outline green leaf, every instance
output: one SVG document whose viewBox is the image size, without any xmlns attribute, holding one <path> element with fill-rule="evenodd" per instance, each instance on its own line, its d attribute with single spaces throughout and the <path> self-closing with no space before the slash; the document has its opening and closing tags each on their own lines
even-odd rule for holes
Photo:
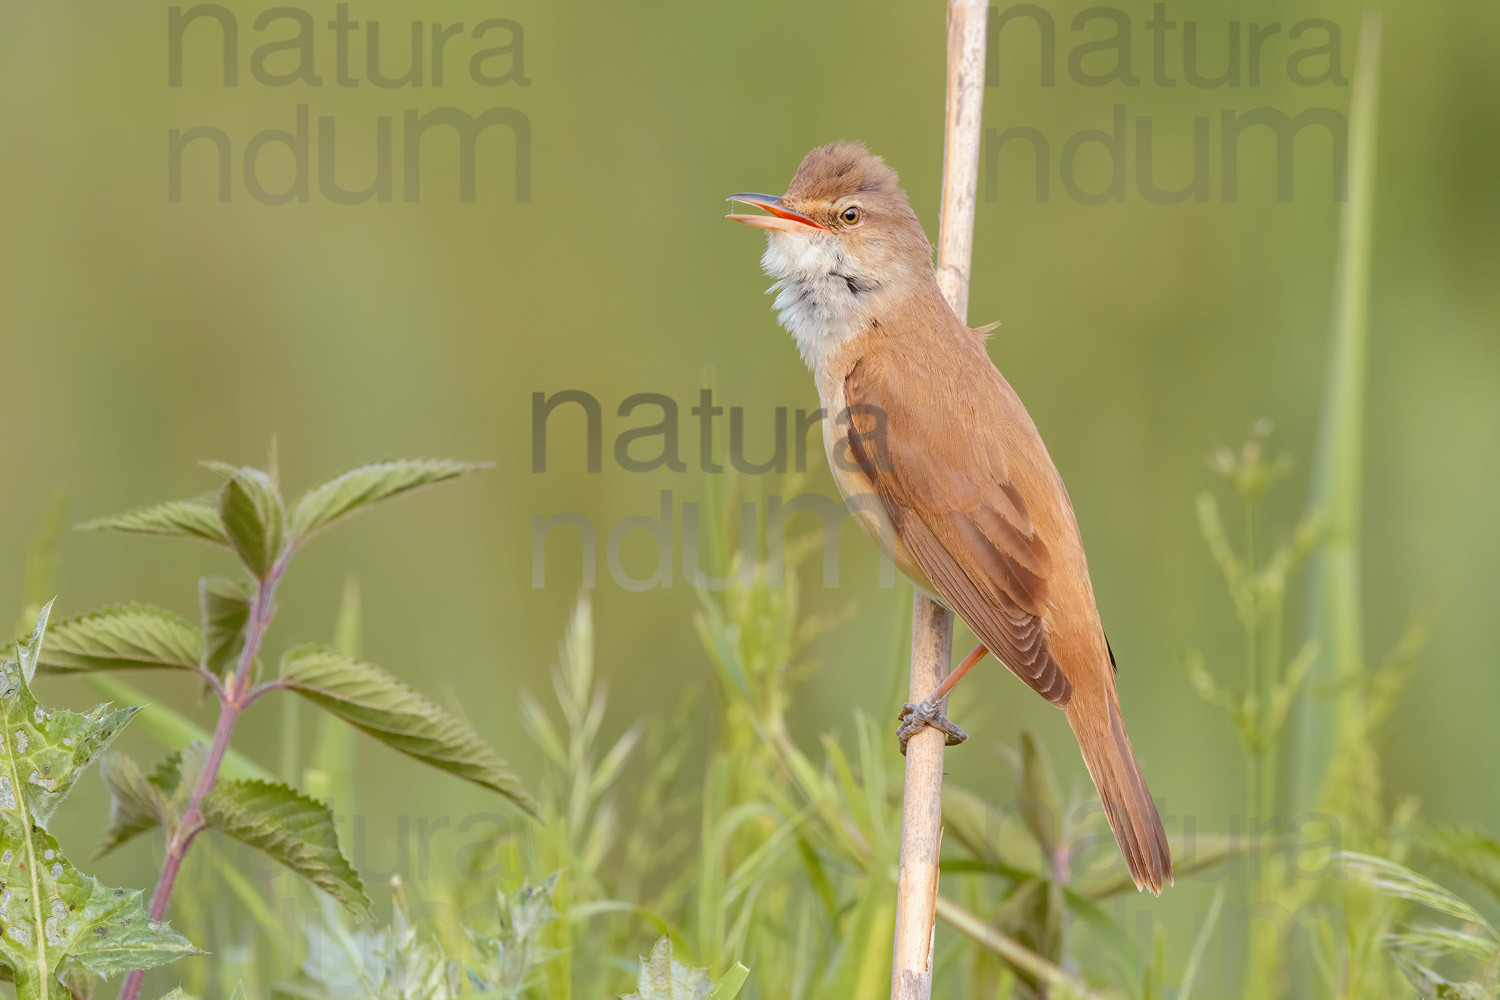
<svg viewBox="0 0 1500 1000">
<path fill-rule="evenodd" d="M 977 863 L 971 870 L 990 871 L 1015 881 L 1041 877 L 1040 873 L 1050 869 L 1051 859 L 1044 856 L 1024 825 L 1010 819 L 1008 815 L 977 794 L 950 781 L 944 781 L 942 811 L 945 846 L 951 842 L 971 854 Z M 946 859 L 943 863 L 946 871 L 953 861 Z"/>
<path fill-rule="evenodd" d="M 499 934 L 493 934 L 467 927 L 463 930 L 468 944 L 468 972 L 488 991 L 486 995 L 502 998 L 520 998 L 537 969 L 562 952 L 543 944 L 547 928 L 560 918 L 552 904 L 561 873 L 555 871 L 539 885 L 524 883 L 513 892 L 499 892 Z"/>
<path fill-rule="evenodd" d="M 107 705 L 97 706 L 87 713 L 44 709 L 35 702 L 17 664 L 9 660 L 0 674 L 0 744 L 0 813 L 10 818 L 18 807 L 36 824 L 45 827 L 52 814 L 71 789 L 84 767 L 115 738 L 120 728 L 139 710 L 131 708 L 110 711 Z"/>
<path fill-rule="evenodd" d="M 650 956 L 642 959 L 636 992 L 622 998 L 622 1000 L 706 1000 L 715 986 L 708 979 L 706 970 L 691 967 L 673 959 L 673 946 L 669 937 L 663 937 L 654 946 Z"/>
<path fill-rule="evenodd" d="M 95 854 L 101 857 L 132 838 L 154 828 L 162 823 L 165 809 L 165 798 L 160 789 L 151 783 L 133 760 L 127 756 L 112 753 L 106 756 L 100 764 L 101 777 L 110 795 L 111 805 L 110 822 L 103 841 Z"/>
<path fill-rule="evenodd" d="M 166 797 L 166 816 L 169 827 L 175 828 L 200 780 L 207 756 L 207 745 L 201 739 L 188 744 L 181 750 L 169 754 L 159 762 L 148 777 L 148 781 Z"/>
<path fill-rule="evenodd" d="M 1390 957 L 1421 997 L 1494 998 L 1496 969 L 1500 967 L 1500 933 L 1478 910 L 1452 892 L 1408 868 L 1387 859 L 1344 851 L 1335 856 L 1344 871 L 1391 899 L 1405 900 L 1457 919 L 1460 925 L 1414 921 L 1408 913 L 1397 931 L 1385 935 L 1383 942 Z M 1469 977 L 1461 980 L 1452 979 L 1438 969 L 1470 969 Z"/>
<path fill-rule="evenodd" d="M 1028 830 L 1047 859 L 1055 855 L 1062 816 L 1062 802 L 1052 767 L 1045 750 L 1029 731 L 1022 731 L 1020 753 L 1016 768 L 1016 784 L 1019 794 L 1019 810 Z"/>
<path fill-rule="evenodd" d="M 295 504 L 291 518 L 291 536 L 298 544 L 337 521 L 371 504 L 427 486 L 454 479 L 491 467 L 490 463 L 475 463 L 428 459 L 403 459 L 378 462 L 355 468 L 307 492 Z"/>
<path fill-rule="evenodd" d="M 58 673 L 121 669 L 168 668 L 196 670 L 202 654 L 202 641 L 197 629 L 167 610 L 143 604 L 129 604 L 109 607 L 52 625 L 38 663 L 45 671 Z"/>
<path fill-rule="evenodd" d="M 133 970 L 152 968 L 202 952 L 166 923 L 151 920 L 143 906 L 140 891 L 111 889 L 92 878 L 78 874 L 59 854 L 48 877 L 53 880 L 50 916 L 56 919 L 57 936 L 46 950 L 54 954 L 66 947 L 65 965 L 76 963 L 92 974 L 106 978 Z M 22 889 L 12 901 L 13 905 L 25 906 Z M 40 832 L 38 842 L 43 838 L 55 849 L 56 842 L 48 835 Z M 61 876 L 53 875 L 60 863 L 64 867 Z M 47 878 L 38 881 L 45 886 Z"/>
<path fill-rule="evenodd" d="M 733 1000 L 740 992 L 749 976 L 749 969 L 742 964 L 737 964 L 715 983 L 706 1000 Z"/>
<path fill-rule="evenodd" d="M 187 993 L 180 986 L 162 997 L 161 1000 L 199 1000 L 197 996 Z"/>
<path fill-rule="evenodd" d="M 384 929 L 346 927 L 331 900 L 324 900 L 320 920 L 304 922 L 300 929 L 305 941 L 306 958 L 293 981 L 277 984 L 277 1000 L 317 1000 L 354 995 L 371 1000 L 456 1000 L 460 997 L 483 997 L 487 1000 L 515 1000 L 514 995 L 476 994 L 476 984 L 460 962 L 450 958 L 437 934 L 412 922 L 406 914 L 400 891 L 393 897 L 391 923 Z"/>
<path fill-rule="evenodd" d="M 252 589 L 246 582 L 218 577 L 207 577 L 200 580 L 199 586 L 202 646 L 202 666 L 222 678 L 235 667 L 244 645 L 250 613 Z"/>
<path fill-rule="evenodd" d="M 196 952 L 194 946 L 166 925 L 148 919 L 138 892 L 110 889 L 76 870 L 44 827 L 87 764 L 107 747 L 136 710 L 99 706 L 87 713 L 44 709 L 36 703 L 19 660 L 0 664 L 0 887 L 0 919 L 6 930 L 0 937 L 0 961 L 14 973 L 18 998 L 65 997 L 58 977 L 82 970 L 100 976 L 159 965 Z M 37 644 L 45 627 L 45 614 L 38 623 Z"/>
<path fill-rule="evenodd" d="M 1056 965 L 1061 957 L 1064 902 L 1060 886 L 1052 880 L 1027 880 L 1013 885 L 993 915 L 987 915 L 997 929 L 1013 938 L 1031 952 Z M 1041 993 L 1043 978 L 1023 965 L 1013 963 L 1013 969 L 1029 993 Z"/>
<path fill-rule="evenodd" d="M 324 891 L 356 914 L 369 915 L 371 903 L 364 893 L 361 880 L 340 849 L 332 813 L 326 805 L 281 784 L 257 781 L 220 781 L 201 806 L 208 826 L 259 850 Z"/>
<path fill-rule="evenodd" d="M 76 962 L 65 962 L 56 980 L 65 990 L 61 995 L 73 998 L 89 998 L 96 992 L 97 978 Z"/>
<path fill-rule="evenodd" d="M 1384 858 L 1353 852 L 1339 852 L 1335 857 L 1342 865 L 1344 871 L 1368 885 L 1378 892 L 1391 898 L 1407 900 L 1461 920 L 1487 932 L 1492 940 L 1500 940 L 1500 933 L 1471 905 L 1449 890 L 1404 866 Z"/>
<path fill-rule="evenodd" d="M 472 729 L 385 670 L 315 645 L 289 651 L 282 661 L 281 676 L 289 688 L 402 753 L 501 794 L 529 813 L 535 814 L 533 802 L 516 777 L 486 743 Z"/>
<path fill-rule="evenodd" d="M 101 764 L 101 775 L 111 796 L 111 825 L 96 856 L 102 856 L 129 839 L 159 825 L 165 826 L 170 836 L 175 833 L 202 772 L 207 752 L 205 743 L 193 742 L 180 751 L 170 753 L 157 764 L 149 775 L 144 774 L 132 759 L 118 754 L 109 754 Z"/>
<path fill-rule="evenodd" d="M 78 526 L 79 530 L 113 531 L 169 537 L 186 538 L 229 547 L 229 540 L 219 516 L 217 498 L 211 494 L 206 497 L 168 502 L 136 509 L 122 514 L 95 519 Z"/>
<path fill-rule="evenodd" d="M 54 602 L 50 600 L 39 610 L 32 633 L 24 642 L 17 642 L 16 655 L 23 674 L 28 684 L 33 678 L 38 665 L 43 638 Z"/>
<path fill-rule="evenodd" d="M 265 473 L 257 469 L 212 463 L 208 466 L 226 477 L 226 481 L 219 494 L 218 513 L 230 544 L 245 565 L 257 579 L 265 579 L 283 552 L 284 514 L 282 502 L 275 482 Z"/>
<path fill-rule="evenodd" d="M 1464 878 L 1484 889 L 1493 899 L 1500 900 L 1500 841 L 1477 828 L 1438 826 L 1425 831 L 1418 839 L 1418 846 Z"/>
<path fill-rule="evenodd" d="M 1085 896 L 1064 885 L 1061 897 L 1068 910 L 1084 923 L 1088 924 L 1101 941 L 1132 970 L 1140 968 L 1144 961 L 1136 938 L 1123 927 L 1106 911 Z"/>
</svg>

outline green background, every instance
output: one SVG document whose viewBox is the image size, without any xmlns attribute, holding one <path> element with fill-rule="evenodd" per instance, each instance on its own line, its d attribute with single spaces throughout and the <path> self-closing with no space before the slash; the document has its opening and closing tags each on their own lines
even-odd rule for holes
<svg viewBox="0 0 1500 1000">
<path fill-rule="evenodd" d="M 578 511 L 599 528 L 598 667 L 611 681 L 609 734 L 712 681 L 692 620 L 698 601 L 677 568 L 671 589 L 634 593 L 610 582 L 603 538 L 624 517 L 655 514 L 662 489 L 681 505 L 705 497 L 692 406 L 703 386 L 744 411 L 751 459 L 771 453 L 774 408 L 815 408 L 813 383 L 769 310 L 759 234 L 722 221 L 729 191 L 782 191 L 806 149 L 837 138 L 861 138 L 895 166 L 934 239 L 941 168 L 944 27 L 941 3 L 462 3 L 355 3 L 350 16 L 383 25 L 386 63 L 400 72 L 409 22 L 511 18 L 524 28 L 524 85 L 477 86 L 463 64 L 483 43 L 454 38 L 444 86 L 386 89 L 334 85 L 332 4 L 313 4 L 320 86 L 262 86 L 248 72 L 252 48 L 290 28 L 253 29 L 260 6 L 233 2 L 241 36 L 239 87 L 222 86 L 216 34 L 206 22 L 188 30 L 183 87 L 167 86 L 167 6 L 70 2 L 0 5 L 0 372 L 0 608 L 20 607 L 25 556 L 58 490 L 66 491 L 70 523 L 213 486 L 196 459 L 259 463 L 274 435 L 288 489 L 378 456 L 427 455 L 494 460 L 488 475 L 369 514 L 309 548 L 285 586 L 270 649 L 330 637 L 344 574 L 363 581 L 366 655 L 454 705 L 527 777 L 537 756 L 518 727 L 517 692 L 541 689 L 581 578 L 572 531 L 554 536 L 543 589 L 531 583 L 532 518 Z M 1056 5 L 1058 81 L 1039 84 L 1036 31 L 1024 21 L 1005 29 L 984 123 L 1038 128 L 1050 142 L 1051 199 L 1040 202 L 1020 143 L 999 158 L 997 197 L 978 204 L 970 321 L 1003 321 L 989 352 L 1029 406 L 1068 485 L 1083 530 L 1134 744 L 1165 813 L 1224 830 L 1241 808 L 1243 769 L 1232 731 L 1192 694 L 1181 665 L 1185 649 L 1201 648 L 1219 678 L 1238 684 L 1242 654 L 1232 608 L 1193 521 L 1194 495 L 1217 484 L 1204 459 L 1264 416 L 1276 422 L 1270 447 L 1297 460 L 1266 508 L 1261 537 L 1279 539 L 1305 506 L 1328 349 L 1339 205 L 1331 199 L 1329 139 L 1313 128 L 1297 140 L 1294 197 L 1278 202 L 1269 136 L 1245 136 L 1237 201 L 1222 199 L 1221 111 L 1349 106 L 1346 85 L 1296 86 L 1286 74 L 1289 25 L 1311 16 L 1337 22 L 1345 78 L 1353 69 L 1357 5 L 1172 3 L 1170 17 L 1197 22 L 1204 70 L 1222 68 L 1229 21 L 1284 24 L 1264 48 L 1261 85 L 1202 89 L 1181 81 L 1182 29 L 1170 36 L 1171 89 L 1152 82 L 1148 4 L 1128 3 L 1139 85 L 1082 86 L 1067 75 L 1067 52 L 1108 27 L 1068 28 L 1083 5 Z M 1500 187 L 1500 64 L 1492 57 L 1500 7 L 1457 0 L 1386 7 L 1370 318 L 1364 575 L 1370 659 L 1379 659 L 1418 609 L 1431 608 L 1432 632 L 1405 700 L 1382 736 L 1390 796 L 1419 795 L 1427 815 L 1500 827 L 1493 777 L 1500 616 L 1495 615 L 1500 432 Z M 248 196 L 236 162 L 231 201 L 217 202 L 205 144 L 187 156 L 181 202 L 167 200 L 167 130 L 220 127 L 240 154 L 257 131 L 292 128 L 298 103 L 337 122 L 345 187 L 369 182 L 376 119 L 414 109 L 516 107 L 532 123 L 532 198 L 513 199 L 512 141 L 498 128 L 480 140 L 478 199 L 458 201 L 451 149 L 435 142 L 421 200 L 404 202 L 399 151 L 392 202 L 342 206 L 318 196 L 316 139 L 310 201 L 270 207 Z M 885 718 L 894 692 L 893 624 L 908 614 L 906 591 L 878 587 L 868 546 L 848 528 L 837 590 L 805 576 L 808 607 L 850 615 L 816 646 L 819 662 L 792 711 L 799 739 L 848 729 L 854 706 Z M 225 557 L 189 544 L 65 533 L 58 554 L 59 614 L 135 597 L 193 615 L 196 576 L 228 569 Z M 1114 105 L 1153 120 L 1159 183 L 1187 180 L 1194 116 L 1210 119 L 1210 199 L 1167 207 L 1139 196 L 1131 134 L 1125 200 L 1087 207 L 1059 186 L 1058 152 L 1071 134 L 1110 126 Z M 956 779 L 1001 800 L 1010 786 L 991 749 L 1024 726 L 1039 731 L 1075 786 L 1086 781 L 1059 715 L 991 663 L 969 682 L 954 714 L 977 738 L 947 759 Z M 396 865 L 400 821 L 506 811 L 494 799 L 373 747 L 359 759 L 369 881 Z M 619 401 L 641 391 L 679 400 L 685 472 L 628 473 L 610 459 L 614 438 L 652 416 L 616 417 Z M 605 408 L 605 470 L 588 475 L 576 416 L 553 421 L 548 472 L 532 473 L 532 392 L 590 392 Z M 97 866 L 111 884 L 150 885 L 158 847 L 146 837 Z M 241 748 L 274 769 L 282 714 L 268 700 L 245 720 Z M 108 808 L 95 781 L 60 820 L 63 843 L 92 837 Z M 152 696 L 211 725 L 212 714 L 178 678 L 140 677 Z M 1182 928 L 1207 896 L 1192 884 L 1157 904 Z M 42 698 L 79 706 L 91 696 L 81 682 L 47 682 Z M 1077 162 L 1085 187 L 1102 187 L 1107 167 L 1096 147 Z M 639 532 L 624 546 L 627 569 L 649 573 L 650 547 Z M 450 830 L 431 842 L 434 872 L 465 838 Z M 806 488 L 834 491 L 815 444 Z M 265 184 L 284 187 L 287 166 L 266 153 Z M 787 484 L 761 476 L 751 493 L 784 493 Z M 125 745 L 149 757 L 151 741 L 137 731 Z"/>
</svg>

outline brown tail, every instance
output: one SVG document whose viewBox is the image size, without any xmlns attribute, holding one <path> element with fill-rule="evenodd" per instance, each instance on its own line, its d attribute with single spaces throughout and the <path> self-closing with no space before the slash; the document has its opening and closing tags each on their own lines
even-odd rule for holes
<svg viewBox="0 0 1500 1000">
<path fill-rule="evenodd" d="M 1159 895 L 1164 884 L 1170 885 L 1173 880 L 1171 857 L 1165 833 L 1153 800 L 1134 758 L 1115 699 L 1107 692 L 1100 698 L 1086 697 L 1080 692 L 1066 707 L 1067 718 L 1079 743 L 1088 770 L 1102 801 L 1107 818 L 1136 886 Z"/>
</svg>

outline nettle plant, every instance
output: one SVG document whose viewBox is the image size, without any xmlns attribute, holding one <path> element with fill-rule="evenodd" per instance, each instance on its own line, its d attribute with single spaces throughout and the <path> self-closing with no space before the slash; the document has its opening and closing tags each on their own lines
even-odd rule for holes
<svg viewBox="0 0 1500 1000">
<path fill-rule="evenodd" d="M 50 818 L 90 762 L 100 756 L 138 710 L 101 705 L 84 714 L 40 707 L 31 691 L 50 612 L 51 604 L 42 609 L 30 638 L 17 644 L 15 657 L 0 664 L 0 973 L 14 981 L 18 1000 L 65 998 L 79 993 L 90 976 L 110 976 L 133 969 L 154 967 L 199 951 L 187 939 L 145 911 L 139 891 L 108 888 L 74 868 L 46 828 Z"/>
<path fill-rule="evenodd" d="M 42 622 L 15 669 L 7 668 L 5 688 L 19 693 L 0 702 L 8 726 L 15 711 L 31 711 L 25 685 L 33 668 L 56 673 L 152 668 L 176 669 L 193 676 L 216 695 L 221 711 L 210 744 L 193 743 L 145 770 L 129 758 L 113 754 L 100 766 L 113 803 L 104 852 L 154 828 L 162 830 L 167 855 L 147 913 L 97 919 L 106 936 L 160 937 L 156 949 L 135 957 L 113 953 L 106 963 L 80 956 L 76 962 L 97 975 L 144 968 L 190 953 L 194 948 L 162 924 L 182 862 L 199 834 L 210 828 L 263 852 L 356 913 L 367 916 L 371 906 L 359 876 L 341 849 L 329 806 L 286 784 L 257 780 L 221 780 L 219 773 L 240 716 L 264 695 L 278 690 L 295 693 L 403 754 L 498 793 L 531 815 L 533 801 L 503 761 L 468 725 L 385 670 L 322 646 L 301 646 L 283 652 L 275 678 L 261 678 L 260 666 L 268 629 L 275 614 L 277 589 L 293 559 L 316 534 L 373 503 L 478 471 L 483 465 L 442 460 L 392 460 L 355 468 L 305 493 L 290 506 L 284 503 L 275 471 L 206 463 L 224 481 L 217 492 L 201 498 L 169 502 L 90 522 L 84 528 L 199 540 L 226 549 L 238 559 L 243 571 L 238 577 L 207 577 L 199 582 L 200 621 L 197 626 L 162 608 L 135 603 L 118 605 L 56 623 L 41 643 Z M 13 764 L 9 784 L 0 773 L 0 808 L 22 792 L 36 814 L 53 801 L 134 710 L 106 714 L 98 709 L 68 728 L 55 715 L 45 729 L 32 729 L 30 739 L 74 740 L 38 785 L 31 764 Z M 30 823 L 10 824 L 18 816 L 1 808 L 5 818 L 6 864 L 26 841 Z M 6 940 L 5 957 L 15 972 L 21 999 L 44 994 L 21 985 L 48 970 L 23 973 Z M 126 980 L 120 1000 L 135 1000 L 143 974 L 133 970 Z M 49 857 L 57 846 L 39 832 L 35 850 Z M 6 730 L 7 748 L 20 751 L 21 730 Z M 20 902 L 19 889 L 9 903 L 13 918 Z M 78 765 L 62 767 L 68 752 Z"/>
</svg>

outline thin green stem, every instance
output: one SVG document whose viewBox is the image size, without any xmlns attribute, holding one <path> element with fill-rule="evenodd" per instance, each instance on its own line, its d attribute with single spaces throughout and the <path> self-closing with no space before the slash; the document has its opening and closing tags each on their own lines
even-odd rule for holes
<svg viewBox="0 0 1500 1000">
<path fill-rule="evenodd" d="M 1267 609 L 1266 625 L 1264 682 L 1265 692 L 1263 703 L 1268 714 L 1275 694 L 1281 683 L 1283 602 L 1285 596 L 1278 593 L 1275 605 Z M 1279 750 L 1284 726 L 1278 725 L 1275 731 L 1271 731 L 1268 716 L 1264 744 L 1265 755 L 1263 766 L 1260 808 L 1262 817 L 1268 818 L 1275 815 L 1278 809 L 1278 784 Z"/>
<path fill-rule="evenodd" d="M 1246 695 L 1251 707 L 1249 723 L 1252 743 L 1248 748 L 1247 765 L 1245 828 L 1248 837 L 1258 811 L 1262 773 L 1264 701 L 1261 688 L 1258 635 L 1260 624 L 1260 595 L 1257 577 L 1254 498 L 1248 494 L 1244 496 L 1245 514 L 1245 534 L 1244 581 L 1248 590 L 1244 623 L 1247 663 Z"/>
<path fill-rule="evenodd" d="M 205 828 L 201 804 L 212 792 L 239 717 L 246 707 L 276 682 L 251 689 L 254 664 L 274 613 L 274 594 L 295 549 L 288 549 L 259 583 L 252 598 L 245 642 L 234 674 L 227 684 L 215 689 L 221 693 L 221 711 L 198 783 L 181 819 L 174 830 L 169 831 L 167 853 L 162 872 L 152 896 L 149 913 L 153 920 L 163 920 L 181 866 L 195 838 Z M 127 973 L 118 1000 L 136 1000 L 142 987 L 144 976 L 142 969 Z"/>
<path fill-rule="evenodd" d="M 1266 896 L 1265 868 L 1259 853 L 1248 843 L 1259 835 L 1258 828 L 1264 817 L 1265 790 L 1269 783 L 1265 772 L 1267 759 L 1269 692 L 1261 661 L 1263 653 L 1260 633 L 1263 623 L 1263 592 L 1257 562 L 1254 494 L 1247 491 L 1243 496 L 1245 508 L 1245 585 L 1248 589 L 1246 604 L 1248 608 L 1245 624 L 1247 673 L 1245 692 L 1249 717 L 1247 721 L 1251 744 L 1247 747 L 1244 832 L 1249 849 L 1246 856 L 1250 869 L 1246 876 L 1245 901 L 1247 913 Z M 1254 921 L 1246 920 L 1246 953 L 1248 959 L 1244 996 L 1254 996 L 1260 970 L 1255 960 L 1257 927 Z"/>
</svg>

